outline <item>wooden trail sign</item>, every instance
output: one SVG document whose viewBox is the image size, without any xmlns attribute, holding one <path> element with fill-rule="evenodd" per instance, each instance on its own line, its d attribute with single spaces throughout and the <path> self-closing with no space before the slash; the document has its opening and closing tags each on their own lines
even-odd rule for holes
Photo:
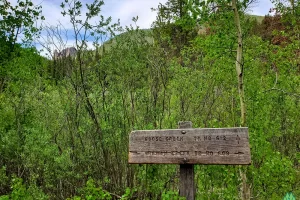
<svg viewBox="0 0 300 200">
<path fill-rule="evenodd" d="M 156 130 L 140 130 L 131 132 L 129 139 L 129 163 L 133 164 L 137 163 L 144 164 L 222 164 L 243 165 L 247 165 L 251 164 L 251 158 L 249 145 L 248 128 L 194 128 L 178 129 Z"/>
<path fill-rule="evenodd" d="M 194 168 L 193 164 L 222 164 L 245 165 L 251 164 L 251 159 L 248 134 L 248 128 L 192 128 L 192 122 L 179 122 L 179 129 L 157 130 L 132 131 L 129 137 L 129 163 L 134 164 L 180 164 L 180 196 L 184 196 L 188 200 L 195 200 L 194 172 Z"/>
</svg>

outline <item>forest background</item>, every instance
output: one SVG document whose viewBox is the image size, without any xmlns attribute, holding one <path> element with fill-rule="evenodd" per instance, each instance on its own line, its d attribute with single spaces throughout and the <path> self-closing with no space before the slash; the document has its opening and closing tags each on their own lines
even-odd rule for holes
<svg viewBox="0 0 300 200">
<path fill-rule="evenodd" d="M 0 5 L 0 123 L 0 199 L 182 199 L 178 194 L 178 165 L 131 165 L 127 164 L 128 146 L 128 134 L 133 130 L 177 128 L 177 121 L 192 121 L 194 127 L 208 128 L 248 126 L 249 130 L 252 164 L 246 167 L 197 165 L 195 169 L 197 199 L 282 199 L 287 192 L 292 192 L 296 198 L 300 196 L 300 143 L 300 114 L 299 110 L 300 88 L 300 1 L 292 0 L 286 2 L 274 0 L 275 14 L 262 18 L 246 15 L 244 11 L 253 2 L 249 1 L 221 0 L 200 1 L 192 0 L 168 0 L 166 4 L 160 4 L 152 11 L 157 12 L 157 18 L 150 30 L 142 30 L 134 25 L 122 28 L 118 23 L 112 23 L 112 19 L 103 17 L 101 11 L 104 1 L 96 0 L 84 6 L 79 0 L 66 0 L 61 3 L 62 15 L 72 23 L 76 52 L 75 56 L 62 55 L 54 58 L 51 48 L 54 44 L 59 51 L 67 47 L 64 38 L 65 30 L 63 25 L 36 27 L 34 22 L 44 18 L 41 14 L 41 7 L 35 5 L 29 0 L 19 0 L 18 5 L 13 6 L 6 0 L 1 0 Z M 51 57 L 45 58 L 31 44 L 38 40 Z M 92 41 L 95 50 L 88 49 L 87 43 Z M 41 37 L 41 31 L 47 32 L 47 37 Z M 133 25 L 139 18 L 133 17 Z M 87 10 L 82 20 L 83 9 Z"/>
</svg>

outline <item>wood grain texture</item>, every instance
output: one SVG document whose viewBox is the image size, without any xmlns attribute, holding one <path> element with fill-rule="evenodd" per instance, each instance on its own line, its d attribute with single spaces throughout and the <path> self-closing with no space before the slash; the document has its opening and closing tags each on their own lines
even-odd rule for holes
<svg viewBox="0 0 300 200">
<path fill-rule="evenodd" d="M 195 194 L 194 175 L 194 165 L 192 164 L 182 164 L 180 165 L 180 169 L 179 194 L 181 196 L 186 197 L 186 200 L 194 200 L 195 198 Z"/>
<path fill-rule="evenodd" d="M 202 128 L 193 129 L 187 128 L 185 129 L 150 130 L 134 131 L 130 133 L 129 140 L 129 163 L 177 164 L 231 164 L 246 165 L 251 164 L 251 159 L 248 134 L 248 128 Z"/>
<path fill-rule="evenodd" d="M 179 191 L 179 195 L 185 197 L 186 199 L 187 200 L 194 200 L 195 198 L 195 193 L 194 174 L 194 165 L 192 164 L 180 164 L 180 172 Z M 192 128 L 192 122 L 188 121 L 178 122 L 178 127 L 179 129 L 183 129 Z"/>
</svg>

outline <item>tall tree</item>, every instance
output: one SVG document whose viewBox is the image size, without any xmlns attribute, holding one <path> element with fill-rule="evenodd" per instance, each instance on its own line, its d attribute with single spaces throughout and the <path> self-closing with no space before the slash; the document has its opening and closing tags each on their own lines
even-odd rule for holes
<svg viewBox="0 0 300 200">
<path fill-rule="evenodd" d="M 0 43 L 1 47 L 0 54 L 0 65 L 2 66 L 0 72 L 0 94 L 3 89 L 8 77 L 6 75 L 7 72 L 5 68 L 6 63 L 14 57 L 18 53 L 14 53 L 18 42 L 22 42 L 23 45 L 30 44 L 33 38 L 39 34 L 39 28 L 35 26 L 35 22 L 40 19 L 45 19 L 41 14 L 41 6 L 35 6 L 31 0 L 18 0 L 16 6 L 12 6 L 10 2 L 6 0 L 0 1 L 0 15 L 2 18 L 0 22 Z"/>
<path fill-rule="evenodd" d="M 154 32 L 154 38 L 157 43 L 173 55 L 179 56 L 180 52 L 183 48 L 186 45 L 197 35 L 196 26 L 196 18 L 198 17 L 193 14 L 192 9 L 195 5 L 194 1 L 186 0 L 168 0 L 164 5 L 160 3 L 157 8 L 152 10 L 157 12 L 157 16 L 156 20 L 153 24 Z"/>
<path fill-rule="evenodd" d="M 238 83 L 238 88 L 240 101 L 241 117 L 241 126 L 244 127 L 246 126 L 246 107 L 245 100 L 243 74 L 243 37 L 240 19 L 239 12 L 237 5 L 237 0 L 232 0 L 232 6 L 234 13 L 234 19 L 236 28 L 237 36 L 237 48 L 236 52 L 237 52 L 236 56 L 236 60 L 235 62 L 236 66 L 236 70 Z"/>
<path fill-rule="evenodd" d="M 237 5 L 237 0 L 232 0 L 232 6 L 234 13 L 234 19 L 236 28 L 237 36 L 237 48 L 236 53 L 237 51 L 235 65 L 236 63 L 236 70 L 238 83 L 238 87 L 240 102 L 241 123 L 241 126 L 244 127 L 246 126 L 246 105 L 245 100 L 244 83 L 243 76 L 244 78 L 243 71 L 243 64 L 244 66 L 243 59 L 243 37 L 240 19 L 239 12 Z M 247 182 L 247 177 L 245 173 L 240 168 L 240 175 L 242 180 L 241 195 L 243 200 L 250 200 L 250 188 Z"/>
</svg>

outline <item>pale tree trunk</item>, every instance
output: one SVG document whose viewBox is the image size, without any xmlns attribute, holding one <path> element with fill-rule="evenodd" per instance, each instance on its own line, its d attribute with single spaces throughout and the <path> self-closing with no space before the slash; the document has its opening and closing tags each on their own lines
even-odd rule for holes
<svg viewBox="0 0 300 200">
<path fill-rule="evenodd" d="M 246 124 L 246 109 L 244 91 L 243 79 L 242 62 L 243 45 L 242 42 L 242 31 L 240 23 L 239 14 L 237 9 L 236 0 L 232 0 L 232 6 L 234 11 L 234 15 L 235 23 L 237 31 L 237 37 L 238 43 L 236 61 L 236 69 L 238 81 L 238 87 L 240 100 L 241 114 L 241 125 L 243 128 Z"/>
<path fill-rule="evenodd" d="M 236 68 L 238 83 L 238 88 L 240 101 L 241 121 L 240 125 L 243 127 L 246 126 L 246 112 L 245 97 L 244 92 L 243 77 L 242 62 L 243 45 L 242 32 L 237 5 L 237 0 L 232 0 L 232 7 L 234 12 L 234 16 L 235 24 L 237 32 L 237 38 L 238 44 L 237 49 L 236 64 Z M 248 183 L 247 184 L 247 179 L 246 172 L 243 172 L 241 168 L 239 168 L 240 176 L 242 181 L 241 188 L 240 187 L 241 194 L 240 195 L 242 200 L 250 200 L 250 187 Z"/>
</svg>

